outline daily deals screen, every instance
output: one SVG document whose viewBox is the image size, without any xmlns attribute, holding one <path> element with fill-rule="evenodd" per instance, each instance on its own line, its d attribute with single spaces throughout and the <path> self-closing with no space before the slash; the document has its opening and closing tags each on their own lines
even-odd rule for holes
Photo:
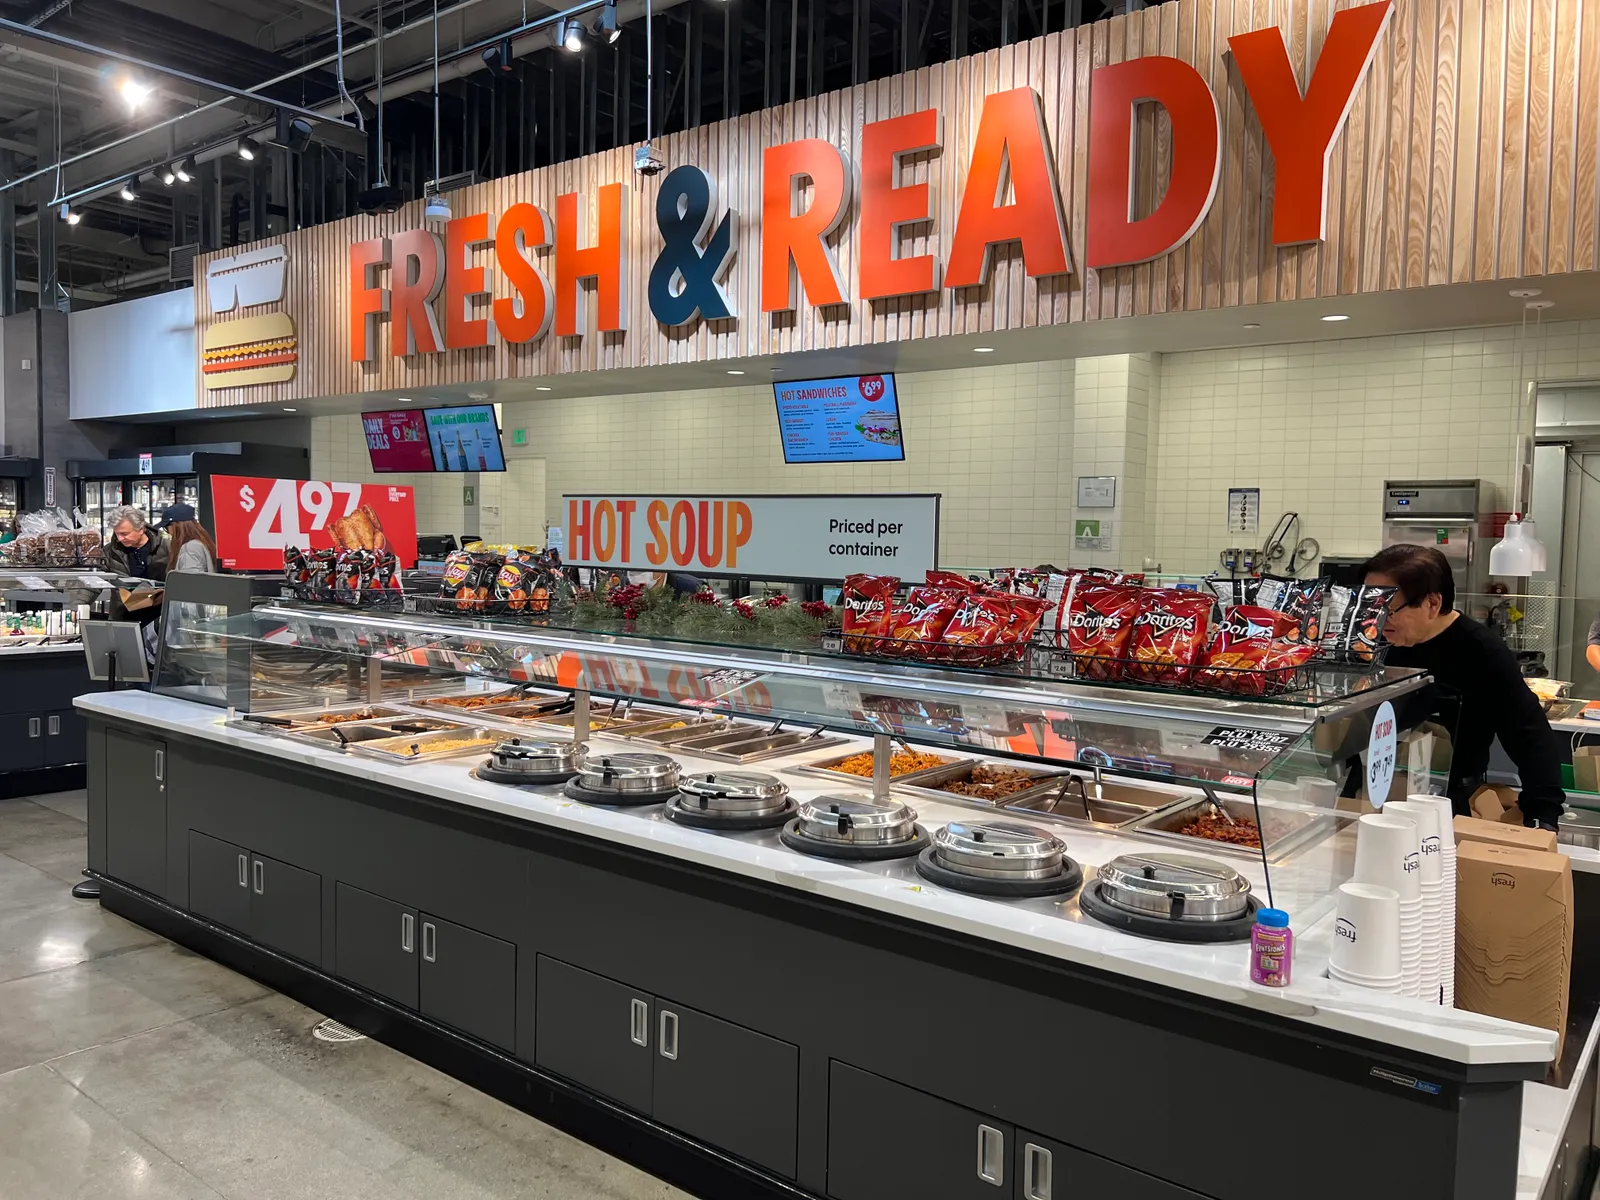
<svg viewBox="0 0 1600 1200">
<path fill-rule="evenodd" d="M 830 463 L 904 460 L 904 454 L 894 375 L 864 376 L 774 383 L 774 389 L 786 463 Z"/>
</svg>

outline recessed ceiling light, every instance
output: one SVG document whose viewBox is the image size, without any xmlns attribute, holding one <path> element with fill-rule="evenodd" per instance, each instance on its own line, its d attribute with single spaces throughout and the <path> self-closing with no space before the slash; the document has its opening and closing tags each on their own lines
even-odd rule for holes
<svg viewBox="0 0 1600 1200">
<path fill-rule="evenodd" d="M 743 376 L 746 372 L 742 370 L 730 369 L 726 373 L 731 376 Z"/>
<path fill-rule="evenodd" d="M 290 413 L 296 412 L 298 410 L 293 407 L 283 407 L 282 411 Z"/>
<path fill-rule="evenodd" d="M 399 402 L 404 403 L 412 403 L 415 401 L 411 398 L 398 398 Z"/>
<path fill-rule="evenodd" d="M 1260 323 L 1245 323 L 1242 327 L 1245 329 L 1260 329 Z"/>
<path fill-rule="evenodd" d="M 974 347 L 973 352 L 982 354 L 993 353 L 994 347 L 982 346 L 980 347 Z"/>
<path fill-rule="evenodd" d="M 534 390 L 541 392 L 549 392 L 553 389 L 548 386 L 541 385 L 537 385 Z"/>
<path fill-rule="evenodd" d="M 1341 322 L 1349 319 L 1348 314 L 1328 314 L 1320 318 L 1325 322 Z"/>
</svg>

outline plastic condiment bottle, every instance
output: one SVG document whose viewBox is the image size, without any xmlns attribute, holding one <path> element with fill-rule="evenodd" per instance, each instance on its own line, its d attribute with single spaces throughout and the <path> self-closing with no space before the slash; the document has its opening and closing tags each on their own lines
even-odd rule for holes
<svg viewBox="0 0 1600 1200">
<path fill-rule="evenodd" d="M 1292 977 L 1293 937 L 1287 912 L 1273 908 L 1261 908 L 1256 915 L 1256 920 L 1251 933 L 1251 978 L 1254 983 L 1275 987 L 1288 986 Z"/>
</svg>

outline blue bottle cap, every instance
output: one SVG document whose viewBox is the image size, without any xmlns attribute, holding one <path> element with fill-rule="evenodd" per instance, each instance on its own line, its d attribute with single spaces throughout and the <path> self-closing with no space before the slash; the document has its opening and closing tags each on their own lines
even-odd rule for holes
<svg viewBox="0 0 1600 1200">
<path fill-rule="evenodd" d="M 1272 928 L 1288 928 L 1290 921 L 1289 915 L 1286 911 L 1274 908 L 1261 908 L 1256 915 L 1256 924 Z"/>
</svg>

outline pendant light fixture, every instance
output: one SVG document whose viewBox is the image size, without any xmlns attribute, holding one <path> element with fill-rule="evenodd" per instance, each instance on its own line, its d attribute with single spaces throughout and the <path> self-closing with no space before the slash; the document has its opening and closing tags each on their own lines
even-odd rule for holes
<svg viewBox="0 0 1600 1200">
<path fill-rule="evenodd" d="M 374 186 L 357 195 L 357 206 L 361 212 L 371 215 L 397 212 L 405 202 L 403 190 L 388 183 L 386 165 L 386 143 L 384 135 L 384 37 L 379 36 L 375 40 L 376 103 L 376 140 L 374 148 L 377 158 L 377 180 Z M 377 6 L 377 27 L 383 30 L 383 5 L 381 0 Z"/>
<path fill-rule="evenodd" d="M 437 188 L 438 182 L 442 177 L 442 164 L 440 126 L 440 101 L 438 23 L 438 0 L 434 0 L 433 7 L 433 105 L 434 175 L 431 188 Z M 428 198 L 424 212 L 425 219 L 431 222 L 450 221 L 452 214 L 447 198 L 433 190 Z"/>
<path fill-rule="evenodd" d="M 1516 460 L 1513 465 L 1513 493 L 1519 506 L 1531 501 L 1532 451 L 1537 421 L 1538 380 L 1543 374 L 1545 337 L 1542 327 L 1543 312 L 1554 305 L 1548 300 L 1528 300 L 1524 306 L 1518 360 L 1518 420 Z M 1489 574 L 1500 577 L 1523 578 L 1548 569 L 1548 551 L 1538 537 L 1536 523 L 1519 510 L 1507 521 L 1502 539 L 1490 549 Z M 1539 340 L 1532 380 L 1526 368 L 1526 346 L 1528 335 L 1528 315 L 1535 313 L 1535 333 Z M 1519 289 L 1512 292 L 1512 296 L 1538 294 Z"/>
</svg>

